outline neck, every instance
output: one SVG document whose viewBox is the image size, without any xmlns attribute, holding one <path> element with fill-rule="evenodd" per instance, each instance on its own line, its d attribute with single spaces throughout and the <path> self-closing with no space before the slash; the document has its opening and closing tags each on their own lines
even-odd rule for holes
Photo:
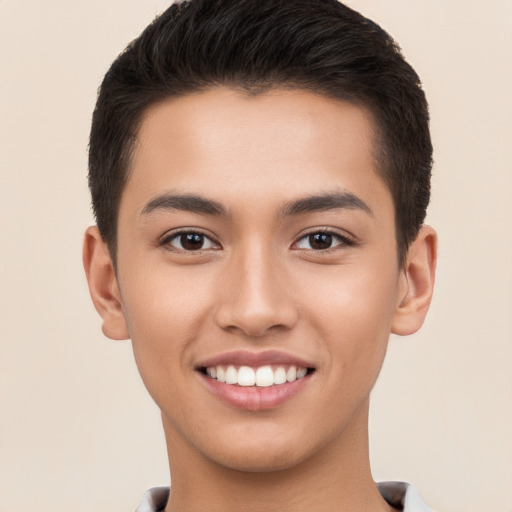
<svg viewBox="0 0 512 512">
<path fill-rule="evenodd" d="M 205 510 L 212 512 L 223 511 L 272 512 L 286 510 L 297 512 L 331 512 L 337 510 L 348 512 L 388 512 L 393 510 L 381 497 L 371 476 L 368 453 L 368 404 L 366 403 L 351 423 L 339 437 L 306 460 L 290 468 L 266 472 L 245 472 L 223 466 L 205 457 L 187 443 L 163 417 L 172 479 L 172 488 L 166 512 L 187 512 Z"/>
</svg>

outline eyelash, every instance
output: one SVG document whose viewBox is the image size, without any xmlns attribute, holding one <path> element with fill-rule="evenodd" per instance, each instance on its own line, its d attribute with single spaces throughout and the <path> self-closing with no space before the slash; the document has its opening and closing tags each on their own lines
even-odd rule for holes
<svg viewBox="0 0 512 512">
<path fill-rule="evenodd" d="M 219 250 L 220 246 L 213 238 L 202 231 L 198 229 L 181 229 L 181 230 L 170 233 L 161 238 L 158 245 L 164 247 L 169 251 L 184 252 L 191 254 L 200 254 L 204 251 Z M 338 247 L 343 248 L 354 246 L 356 245 L 356 241 L 349 237 L 341 234 L 331 229 L 325 228 L 317 228 L 303 235 L 292 245 L 292 249 L 299 250 L 312 251 L 316 253 L 324 253 L 336 250 Z M 213 245 L 217 245 L 217 248 L 209 247 L 205 249 L 189 250 L 183 248 L 183 243 L 181 248 L 173 247 L 171 244 L 172 241 L 177 240 L 186 235 L 198 235 L 203 237 L 203 243 L 207 240 Z M 313 235 L 322 235 L 331 237 L 339 242 L 334 246 L 323 249 L 296 247 L 301 241 L 306 240 Z"/>
<path fill-rule="evenodd" d="M 306 240 L 310 237 L 316 235 L 326 235 L 332 237 L 333 242 L 335 238 L 339 243 L 333 246 L 323 249 L 314 249 L 298 248 L 295 250 L 310 250 L 316 253 L 325 253 L 348 247 L 356 246 L 356 241 L 349 237 L 331 229 L 327 228 L 316 229 L 312 230 L 300 237 L 293 245 L 295 246 L 299 244 L 302 240 Z"/>
</svg>

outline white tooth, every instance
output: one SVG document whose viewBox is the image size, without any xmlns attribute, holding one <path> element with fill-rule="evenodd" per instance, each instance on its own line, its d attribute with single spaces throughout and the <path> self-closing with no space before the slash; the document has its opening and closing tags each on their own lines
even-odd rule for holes
<svg viewBox="0 0 512 512">
<path fill-rule="evenodd" d="M 210 367 L 209 370 L 210 370 L 210 374 L 212 378 L 216 378 L 217 376 L 217 372 L 216 367 Z"/>
<path fill-rule="evenodd" d="M 268 387 L 273 385 L 274 381 L 274 373 L 271 366 L 264 366 L 258 368 L 256 372 L 256 385 L 260 387 Z"/>
<path fill-rule="evenodd" d="M 227 367 L 226 374 L 226 383 L 229 384 L 237 384 L 238 378 L 238 373 L 235 367 L 231 365 Z"/>
<path fill-rule="evenodd" d="M 274 384 L 284 384 L 287 380 L 286 371 L 283 367 L 279 367 L 275 370 L 274 374 L 274 378 L 273 380 Z"/>
<path fill-rule="evenodd" d="M 217 366 L 216 368 L 217 380 L 220 382 L 226 382 L 226 373 L 222 366 Z"/>
<path fill-rule="evenodd" d="M 297 379 L 300 379 L 304 377 L 307 373 L 307 368 L 303 367 L 302 367 L 297 370 Z"/>
<path fill-rule="evenodd" d="M 297 368 L 294 366 L 290 366 L 290 367 L 287 372 L 286 377 L 288 382 L 292 382 L 296 380 L 297 376 Z"/>
<path fill-rule="evenodd" d="M 245 366 L 241 366 L 238 371 L 238 386 L 254 386 L 256 379 L 254 370 L 252 368 Z"/>
</svg>

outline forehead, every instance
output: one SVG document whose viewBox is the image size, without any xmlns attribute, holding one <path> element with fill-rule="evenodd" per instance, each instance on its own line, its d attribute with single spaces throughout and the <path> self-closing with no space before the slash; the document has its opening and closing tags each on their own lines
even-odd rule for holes
<svg viewBox="0 0 512 512">
<path fill-rule="evenodd" d="M 227 88 L 219 88 L 196 94 L 170 99 L 151 107 L 143 117 L 133 154 L 131 169 L 121 206 L 126 195 L 137 203 L 136 208 L 142 209 L 147 198 L 158 194 L 167 189 L 206 195 L 220 201 L 228 201 L 244 197 L 268 202 L 278 198 L 287 199 L 337 188 L 341 188 L 357 194 L 372 196 L 374 187 L 387 189 L 375 171 L 374 122 L 368 111 L 361 107 L 339 100 L 300 90 L 274 90 L 254 96 Z"/>
</svg>

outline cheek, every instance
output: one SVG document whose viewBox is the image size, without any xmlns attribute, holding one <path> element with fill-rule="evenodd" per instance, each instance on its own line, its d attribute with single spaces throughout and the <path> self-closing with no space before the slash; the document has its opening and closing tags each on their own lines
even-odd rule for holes
<svg viewBox="0 0 512 512">
<path fill-rule="evenodd" d="M 328 366 L 333 379 L 342 380 L 347 389 L 353 391 L 363 387 L 369 391 L 377 376 L 383 361 L 391 328 L 391 324 L 395 307 L 397 288 L 397 275 L 393 273 L 383 275 L 366 268 L 347 267 L 336 269 L 333 273 L 315 281 L 315 286 L 304 292 L 302 296 L 307 296 L 307 303 L 315 307 L 309 309 L 310 320 L 325 346 L 330 359 Z"/>
<path fill-rule="evenodd" d="M 174 395 L 173 391 L 182 384 L 183 370 L 191 367 L 191 358 L 193 343 L 204 323 L 204 319 L 208 314 L 209 302 L 204 281 L 199 287 L 200 278 L 189 275 L 185 272 L 171 272 L 168 268 L 161 272 L 133 272 L 122 291 L 124 311 L 132 341 L 135 360 L 144 383 L 155 401 L 160 405 L 169 397 L 159 395 Z"/>
<path fill-rule="evenodd" d="M 191 266 L 176 269 L 164 262 L 145 261 L 143 269 L 126 267 L 125 272 L 127 279 L 120 281 L 124 284 L 121 291 L 123 299 L 123 307 L 132 338 L 136 340 L 140 338 L 146 340 L 147 344 L 157 345 L 161 342 L 174 340 L 173 346 L 186 344 L 186 337 L 192 335 L 207 307 L 209 300 L 209 288 L 207 273 L 195 269 Z"/>
</svg>

